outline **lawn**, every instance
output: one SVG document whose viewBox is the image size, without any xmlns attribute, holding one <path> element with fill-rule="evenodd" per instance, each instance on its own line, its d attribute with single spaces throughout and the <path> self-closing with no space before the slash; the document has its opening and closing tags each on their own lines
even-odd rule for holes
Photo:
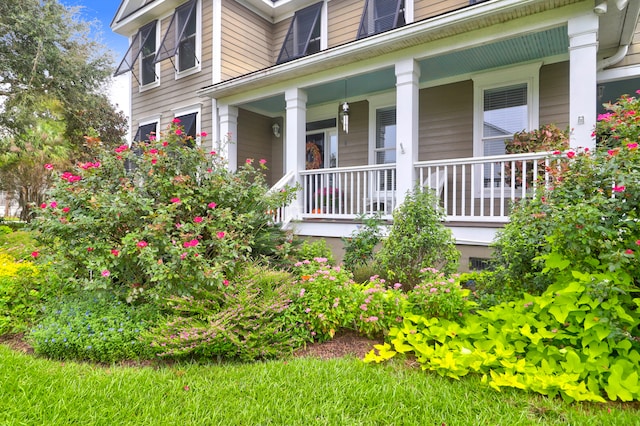
<svg viewBox="0 0 640 426">
<path fill-rule="evenodd" d="M 327 360 L 300 358 L 252 364 L 182 364 L 158 367 L 105 366 L 83 363 L 53 361 L 22 354 L 0 344 L 0 425 L 67 425 L 72 424 L 111 425 L 430 425 L 638 425 L 637 404 L 566 404 L 560 399 L 550 399 L 510 388 L 497 392 L 481 384 L 477 376 L 455 381 L 408 367 L 398 362 L 381 365 L 367 365 L 354 358 Z"/>
</svg>

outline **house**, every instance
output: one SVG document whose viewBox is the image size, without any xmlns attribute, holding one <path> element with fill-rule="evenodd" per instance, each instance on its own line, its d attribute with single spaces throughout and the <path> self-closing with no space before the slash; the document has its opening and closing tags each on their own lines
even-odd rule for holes
<svg viewBox="0 0 640 426">
<path fill-rule="evenodd" d="M 600 104 L 640 88 L 640 0 L 153 0 L 123 0 L 111 24 L 113 31 L 131 38 L 130 48 L 115 73 L 132 73 L 131 104 L 132 133 L 138 141 L 179 117 L 187 133 L 195 137 L 204 130 L 210 135 L 205 143 L 223 151 L 233 169 L 249 158 L 265 158 L 270 166 L 268 178 L 276 188 L 291 182 L 302 185 L 297 200 L 283 211 L 283 222 L 303 236 L 341 237 L 354 231 L 358 214 L 378 212 L 386 218 L 416 184 L 433 188 L 441 199 L 449 225 L 466 257 L 481 257 L 498 228 L 508 221 L 510 203 L 529 194 L 536 181 L 514 173 L 543 176 L 550 160 L 546 154 L 505 155 L 505 139 L 517 131 L 534 129 L 549 122 L 571 130 L 571 146 L 593 146 L 592 132 Z"/>
</svg>

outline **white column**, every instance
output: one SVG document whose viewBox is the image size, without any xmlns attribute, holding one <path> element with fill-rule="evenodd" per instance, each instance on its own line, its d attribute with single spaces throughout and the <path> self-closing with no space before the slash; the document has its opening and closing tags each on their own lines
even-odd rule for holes
<svg viewBox="0 0 640 426">
<path fill-rule="evenodd" d="M 301 183 L 300 177 L 297 172 L 305 169 L 306 110 L 307 94 L 302 90 L 297 88 L 289 89 L 285 92 L 286 108 L 285 133 L 284 132 L 285 142 L 285 173 L 294 172 L 296 176 L 296 182 Z M 287 213 L 291 219 L 298 219 L 302 211 L 303 201 L 302 197 L 298 197 L 291 205 L 291 211 Z"/>
<path fill-rule="evenodd" d="M 419 86 L 420 69 L 417 63 L 413 58 L 396 63 L 395 71 L 396 75 L 396 173 L 397 205 L 401 204 L 404 200 L 407 193 L 413 189 L 416 183 L 416 176 L 414 164 L 418 159 Z"/>
<path fill-rule="evenodd" d="M 237 170 L 238 157 L 237 154 L 237 128 L 238 108 L 230 105 L 218 105 L 219 125 L 219 133 L 218 138 L 220 146 L 220 154 L 228 160 L 228 168 L 233 171 Z"/>
<path fill-rule="evenodd" d="M 597 104 L 597 69 L 598 29 L 598 17 L 593 12 L 578 17 L 570 19 L 568 23 L 568 32 L 570 43 L 569 51 L 570 69 L 569 83 L 570 95 L 570 127 L 572 131 L 570 142 L 572 148 L 583 147 L 593 148 L 596 144 L 591 135 L 596 124 Z"/>
</svg>

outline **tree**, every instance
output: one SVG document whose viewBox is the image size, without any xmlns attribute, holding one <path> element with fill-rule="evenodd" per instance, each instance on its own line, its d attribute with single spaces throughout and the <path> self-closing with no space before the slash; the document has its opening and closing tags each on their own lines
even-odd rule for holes
<svg viewBox="0 0 640 426">
<path fill-rule="evenodd" d="M 39 201 L 46 181 L 40 179 L 45 162 L 60 166 L 69 161 L 92 157 L 92 148 L 85 143 L 85 136 L 101 137 L 105 145 L 119 146 L 126 131 L 126 120 L 122 113 L 118 113 L 102 93 L 112 71 L 112 59 L 108 50 L 88 35 L 92 24 L 79 19 L 79 8 L 67 8 L 56 0 L 0 1 L 0 113 L 0 188 L 18 197 L 23 210 L 21 218 L 29 219 L 28 206 Z"/>
</svg>

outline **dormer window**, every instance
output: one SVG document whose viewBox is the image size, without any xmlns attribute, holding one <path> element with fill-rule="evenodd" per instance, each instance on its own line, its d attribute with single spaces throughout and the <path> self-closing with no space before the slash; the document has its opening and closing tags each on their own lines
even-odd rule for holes
<svg viewBox="0 0 640 426">
<path fill-rule="evenodd" d="M 143 27 L 137 32 L 116 71 L 113 76 L 117 76 L 133 70 L 138 58 L 142 55 L 140 70 L 140 78 L 136 77 L 135 73 L 132 73 L 140 85 L 144 86 L 154 82 L 158 79 L 153 61 L 156 51 L 156 29 L 157 21 L 153 21 Z"/>
<path fill-rule="evenodd" d="M 198 25 L 196 8 L 197 0 L 191 0 L 186 3 L 176 8 L 166 32 L 161 45 L 155 57 L 154 63 L 160 62 L 166 59 L 170 59 L 177 72 L 181 72 L 195 68 L 199 63 L 198 55 L 197 30 Z"/>
<path fill-rule="evenodd" d="M 321 13 L 323 2 L 319 2 L 296 12 L 293 18 L 276 63 L 278 64 L 312 54 L 320 51 L 321 39 Z"/>
<path fill-rule="evenodd" d="M 386 31 L 405 25 L 404 8 L 404 0 L 365 0 L 363 13 L 358 31 L 357 40 L 368 36 Z"/>
</svg>

